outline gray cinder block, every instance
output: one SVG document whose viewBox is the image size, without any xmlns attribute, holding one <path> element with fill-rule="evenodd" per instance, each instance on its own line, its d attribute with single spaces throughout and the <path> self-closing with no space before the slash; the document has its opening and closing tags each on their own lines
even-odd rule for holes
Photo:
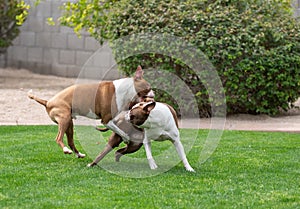
<svg viewBox="0 0 300 209">
<path fill-rule="evenodd" d="M 59 64 L 74 64 L 75 62 L 75 51 L 71 50 L 60 50 L 59 59 Z"/>
</svg>

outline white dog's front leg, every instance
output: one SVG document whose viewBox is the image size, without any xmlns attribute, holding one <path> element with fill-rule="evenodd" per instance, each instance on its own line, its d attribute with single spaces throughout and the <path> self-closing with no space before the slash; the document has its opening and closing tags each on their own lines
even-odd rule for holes
<svg viewBox="0 0 300 209">
<path fill-rule="evenodd" d="M 153 158 L 151 148 L 151 144 L 150 140 L 147 139 L 146 134 L 145 132 L 145 137 L 143 142 L 146 153 L 146 154 L 150 168 L 152 169 L 156 169 L 157 167 L 157 166 L 154 159 Z"/>
<path fill-rule="evenodd" d="M 130 141 L 130 139 L 128 135 L 116 125 L 114 123 L 111 119 L 105 126 L 116 133 L 117 134 L 122 137 L 122 138 L 127 145 Z"/>
<path fill-rule="evenodd" d="M 186 157 L 186 155 L 184 151 L 184 148 L 182 144 L 179 139 L 178 139 L 173 142 L 173 143 L 183 163 L 186 170 L 190 172 L 195 172 L 195 171 L 190 165 Z"/>
</svg>

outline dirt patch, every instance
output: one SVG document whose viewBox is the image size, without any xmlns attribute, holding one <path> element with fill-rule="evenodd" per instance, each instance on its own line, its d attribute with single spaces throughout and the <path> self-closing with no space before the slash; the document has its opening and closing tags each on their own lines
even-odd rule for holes
<svg viewBox="0 0 300 209">
<path fill-rule="evenodd" d="M 49 119 L 47 114 L 42 106 L 34 102 L 27 97 L 27 92 L 32 89 L 33 93 L 44 99 L 49 99 L 58 92 L 67 87 L 75 83 L 76 79 L 66 78 L 61 77 L 35 74 L 23 69 L 19 70 L 8 68 L 10 69 L 0 69 L 0 116 L 0 125 L 13 125 L 20 124 L 24 125 L 31 124 L 53 124 L 53 122 Z"/>
<path fill-rule="evenodd" d="M 20 70 L 10 68 L 8 69 L 0 69 L 0 125 L 22 125 L 45 124 L 54 124 L 49 118 L 44 108 L 39 104 L 27 98 L 27 92 L 32 89 L 33 93 L 41 98 L 48 99 L 55 95 L 56 93 L 69 86 L 76 83 L 76 78 L 66 78 L 54 76 L 35 74 L 27 70 L 22 69 Z M 296 132 L 300 131 L 300 109 L 293 109 L 276 117 L 270 117 L 266 115 L 260 115 L 256 116 L 244 114 L 238 114 L 227 117 L 223 127 L 230 130 L 252 130 L 275 131 L 283 131 Z M 190 128 L 212 128 L 212 119 L 188 119 L 181 121 L 181 127 Z M 300 100 L 295 104 L 300 106 Z M 220 122 L 220 128 L 222 128 L 222 124 Z"/>
<path fill-rule="evenodd" d="M 35 74 L 27 70 L 23 69 L 14 69 L 10 68 L 6 69 L 1 69 L 0 67 L 0 89 L 26 89 L 47 89 L 60 90 L 72 84 L 77 80 L 73 78 L 67 78 L 48 75 L 45 75 Z"/>
</svg>

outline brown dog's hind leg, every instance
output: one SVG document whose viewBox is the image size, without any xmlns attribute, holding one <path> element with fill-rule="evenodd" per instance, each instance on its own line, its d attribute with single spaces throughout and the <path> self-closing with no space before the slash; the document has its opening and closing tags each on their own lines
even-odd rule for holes
<svg viewBox="0 0 300 209">
<path fill-rule="evenodd" d="M 73 150 L 78 158 L 84 158 L 85 156 L 85 154 L 80 153 L 76 148 L 75 143 L 74 145 L 73 130 L 74 132 L 73 126 L 73 122 L 72 119 L 69 123 L 69 125 L 66 131 L 67 138 L 69 147 L 72 149 L 70 150 Z"/>
<path fill-rule="evenodd" d="M 118 135 L 114 133 L 113 132 L 109 139 L 108 143 L 105 148 L 96 158 L 92 163 L 88 164 L 88 167 L 92 167 L 96 165 L 97 165 L 97 163 L 105 157 L 113 148 L 118 147 L 121 142 L 122 142 L 122 138 Z"/>
<path fill-rule="evenodd" d="M 56 139 L 56 143 L 62 148 L 64 153 L 67 154 L 72 154 L 72 150 L 71 150 L 64 145 L 63 140 L 64 134 L 65 134 L 67 129 L 68 129 L 69 124 L 69 120 L 65 119 L 60 119 L 62 120 L 56 120 L 58 124 L 58 133 Z"/>
<path fill-rule="evenodd" d="M 58 124 L 58 133 L 56 139 L 56 143 L 62 148 L 64 153 L 67 154 L 71 154 L 74 152 L 64 145 L 63 140 L 64 135 L 69 127 L 70 121 L 72 121 L 71 114 L 71 110 L 67 107 L 64 105 L 60 103 L 54 103 L 50 101 L 50 102 L 47 103 L 47 105 L 46 109 L 48 114 L 52 121 L 53 121 Z"/>
<path fill-rule="evenodd" d="M 126 154 L 134 153 L 135 152 L 140 149 L 143 144 L 142 143 L 138 143 L 130 142 L 127 146 L 116 151 L 115 156 L 116 163 L 117 162 L 119 162 L 121 157 Z"/>
</svg>

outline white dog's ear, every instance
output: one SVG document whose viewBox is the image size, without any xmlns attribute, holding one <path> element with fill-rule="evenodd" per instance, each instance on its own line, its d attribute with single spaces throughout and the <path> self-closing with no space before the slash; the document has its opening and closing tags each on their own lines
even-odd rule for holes
<svg viewBox="0 0 300 209">
<path fill-rule="evenodd" d="M 138 66 L 135 73 L 135 78 L 134 76 L 135 80 L 141 80 L 143 77 L 143 73 L 144 73 L 141 66 Z"/>
<path fill-rule="evenodd" d="M 151 110 L 153 110 L 156 104 L 156 102 L 149 102 L 151 103 L 147 103 L 143 108 L 143 110 L 147 112 L 149 114 Z"/>
</svg>

